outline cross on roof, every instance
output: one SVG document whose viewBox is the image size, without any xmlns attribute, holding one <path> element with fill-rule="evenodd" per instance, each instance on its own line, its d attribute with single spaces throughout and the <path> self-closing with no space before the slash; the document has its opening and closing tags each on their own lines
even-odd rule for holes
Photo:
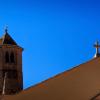
<svg viewBox="0 0 100 100">
<path fill-rule="evenodd" d="M 94 46 L 96 48 L 96 52 L 95 57 L 100 57 L 99 49 L 100 47 L 98 40 Z"/>
</svg>

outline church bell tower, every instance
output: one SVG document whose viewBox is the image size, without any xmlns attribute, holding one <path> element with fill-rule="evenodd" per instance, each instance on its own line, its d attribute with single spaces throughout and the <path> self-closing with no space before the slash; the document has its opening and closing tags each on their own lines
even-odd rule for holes
<svg viewBox="0 0 100 100">
<path fill-rule="evenodd" d="M 15 94 L 19 92 L 23 89 L 23 81 L 22 66 L 22 54 L 23 48 L 22 48 L 19 46 L 17 44 L 8 33 L 7 29 L 5 29 L 5 33 L 3 37 L 0 38 L 0 94 L 9 95 Z"/>
</svg>

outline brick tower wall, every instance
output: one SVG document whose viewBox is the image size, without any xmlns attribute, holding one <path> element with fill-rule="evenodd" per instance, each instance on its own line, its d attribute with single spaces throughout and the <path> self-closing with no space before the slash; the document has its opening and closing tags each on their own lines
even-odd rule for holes
<svg viewBox="0 0 100 100">
<path fill-rule="evenodd" d="M 22 68 L 22 48 L 21 48 L 17 46 L 7 45 L 3 45 L 0 49 L 0 94 L 2 94 L 3 90 L 3 86 L 5 86 L 4 92 L 5 90 L 5 94 L 10 95 L 10 94 L 14 94 L 20 92 L 23 88 L 23 83 Z M 9 60 L 7 63 L 6 59 L 6 53 L 8 53 L 9 57 L 8 56 Z M 14 56 L 14 59 L 11 60 L 11 56 L 12 52 Z M 4 76 L 5 78 L 5 85 L 4 84 Z M 5 77 L 5 73 L 6 73 L 6 77 Z"/>
</svg>

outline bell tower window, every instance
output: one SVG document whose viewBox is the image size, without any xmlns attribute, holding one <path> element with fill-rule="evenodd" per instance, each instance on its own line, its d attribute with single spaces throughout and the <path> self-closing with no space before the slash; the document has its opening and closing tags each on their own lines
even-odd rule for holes
<svg viewBox="0 0 100 100">
<path fill-rule="evenodd" d="M 10 53 L 6 52 L 5 57 L 5 62 L 8 63 L 9 63 L 9 54 Z"/>
<path fill-rule="evenodd" d="M 14 54 L 13 51 L 10 55 L 10 62 L 13 63 L 15 62 L 14 58 Z"/>
</svg>

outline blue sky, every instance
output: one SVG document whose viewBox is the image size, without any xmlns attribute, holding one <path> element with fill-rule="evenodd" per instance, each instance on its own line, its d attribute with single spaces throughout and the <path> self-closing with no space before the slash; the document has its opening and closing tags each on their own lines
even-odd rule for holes
<svg viewBox="0 0 100 100">
<path fill-rule="evenodd" d="M 53 76 L 66 70 L 70 69 L 75 66 L 85 62 L 93 58 L 95 51 L 93 44 L 94 44 L 96 40 L 100 40 L 100 1 L 94 0 L 1 0 L 0 3 L 0 36 L 2 36 L 4 32 L 4 29 L 6 25 L 8 26 L 9 34 L 15 39 L 18 44 L 24 48 L 23 57 L 23 66 L 24 84 L 24 88 L 26 88 L 34 85 Z"/>
</svg>

